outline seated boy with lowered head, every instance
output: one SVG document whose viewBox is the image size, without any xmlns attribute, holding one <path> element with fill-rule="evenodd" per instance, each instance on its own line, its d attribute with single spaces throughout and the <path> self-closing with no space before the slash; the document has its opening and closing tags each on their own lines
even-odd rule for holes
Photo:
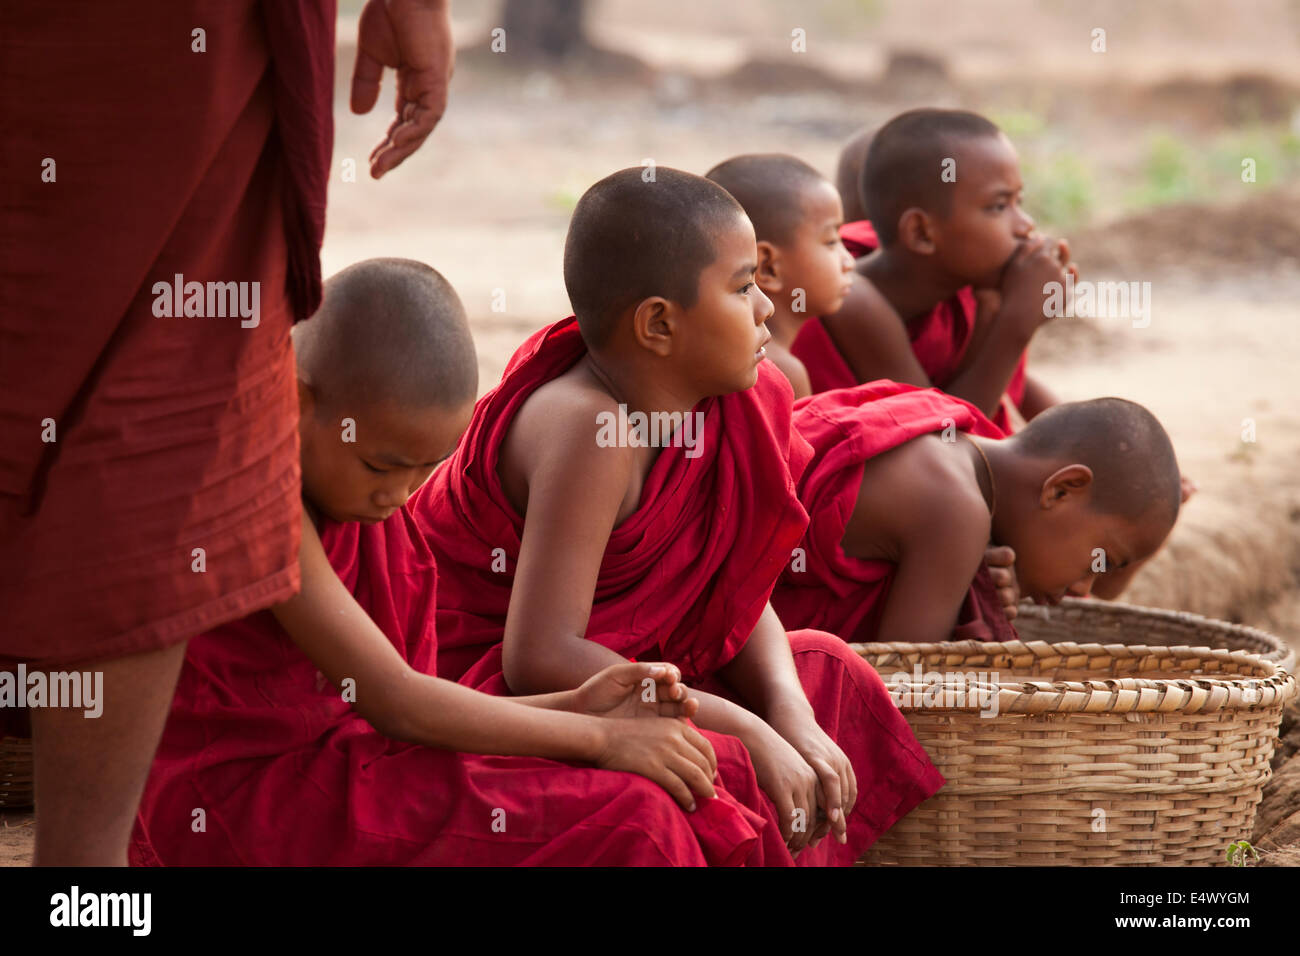
<svg viewBox="0 0 1300 956">
<path fill-rule="evenodd" d="M 1159 549 L 1176 520 L 1181 502 L 1179 469 L 1169 437 L 1154 416 L 1140 405 L 1115 397 L 1060 404 L 1036 416 L 1025 428 L 1008 438 L 972 405 L 939 391 L 884 381 L 816 395 L 796 410 L 795 428 L 814 447 L 814 460 L 799 479 L 799 495 L 811 514 L 803 562 L 786 567 L 772 605 L 790 625 L 827 629 L 850 641 L 932 642 L 950 639 L 990 543 L 1009 550 L 1021 593 L 1039 603 L 1056 603 L 1068 593 L 1085 597 L 1097 581 L 1135 566 Z"/>
</svg>

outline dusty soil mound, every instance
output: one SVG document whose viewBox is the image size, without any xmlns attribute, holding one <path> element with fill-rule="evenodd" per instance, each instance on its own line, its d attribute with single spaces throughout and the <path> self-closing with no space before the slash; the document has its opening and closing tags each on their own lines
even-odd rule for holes
<svg viewBox="0 0 1300 956">
<path fill-rule="evenodd" d="M 1284 713 L 1278 744 L 1272 763 L 1274 775 L 1265 787 L 1262 801 L 1257 811 L 1255 830 L 1251 842 L 1261 854 L 1260 866 L 1300 866 L 1300 704 L 1292 703 Z"/>
<path fill-rule="evenodd" d="M 1134 603 L 1181 609 L 1266 628 L 1300 646 L 1300 487 L 1294 477 L 1300 465 L 1294 370 L 1300 351 L 1294 302 L 1300 294 L 1300 192 L 1274 190 L 1235 204 L 1171 206 L 1150 210 L 1070 237 L 1084 277 L 1152 281 L 1151 325 L 1136 329 L 1129 320 L 1061 318 L 1045 326 L 1035 339 L 1031 360 L 1046 382 L 1068 400 L 1113 393 L 1144 403 L 1160 417 L 1173 438 L 1181 466 L 1202 488 L 1185 509 L 1166 547 L 1141 573 L 1123 599 Z"/>
<path fill-rule="evenodd" d="M 1133 275 L 1140 272 L 1175 270 L 1214 275 L 1245 267 L 1254 273 L 1286 264 L 1300 262 L 1300 193 L 1271 191 L 1240 203 L 1227 205 L 1186 204 L 1161 207 L 1105 225 L 1094 227 L 1071 239 L 1074 258 L 1091 273 Z"/>
</svg>

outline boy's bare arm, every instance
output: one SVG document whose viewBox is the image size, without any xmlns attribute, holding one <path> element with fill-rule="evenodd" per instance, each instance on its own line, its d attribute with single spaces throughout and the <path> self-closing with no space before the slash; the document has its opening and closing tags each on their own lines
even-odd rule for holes
<svg viewBox="0 0 1300 956">
<path fill-rule="evenodd" d="M 825 329 L 859 382 L 887 379 L 920 387 L 931 387 L 931 383 L 912 350 L 906 326 L 897 312 L 871 282 L 860 274 L 854 273 L 851 290 L 836 314 L 821 318 Z"/>
<path fill-rule="evenodd" d="M 724 681 L 764 719 L 766 732 L 747 742 L 760 784 L 776 804 L 786 826 L 795 807 L 809 808 L 808 831 L 802 835 L 791 828 L 785 834 L 793 849 L 817 843 L 832 830 L 841 844 L 847 840 L 847 818 L 857 799 L 857 780 L 844 751 L 819 727 L 796 671 L 788 635 L 769 602 L 741 652 L 719 672 Z M 811 818 L 813 806 L 823 811 L 817 821 Z"/>
<path fill-rule="evenodd" d="M 601 669 L 624 660 L 623 656 L 585 637 L 602 558 L 636 465 L 629 448 L 600 448 L 594 443 L 596 407 L 583 408 L 579 399 L 575 405 L 517 421 L 514 430 L 528 447 L 514 449 L 519 463 L 528 473 L 528 505 L 518 563 L 507 616 L 503 653 L 506 681 L 516 693 L 540 693 L 579 685 Z M 701 703 L 696 722 L 709 729 L 746 738 L 762 731 L 762 719 L 722 697 L 692 690 Z M 589 434 L 575 436 L 573 423 L 589 417 L 592 423 Z M 790 666 L 791 690 L 803 694 Z"/>
<path fill-rule="evenodd" d="M 337 688 L 354 680 L 355 710 L 380 733 L 393 739 L 462 752 L 542 757 L 589 762 L 607 768 L 637 772 L 662 785 L 684 808 L 694 806 L 693 794 L 713 796 L 712 779 L 717 767 L 711 744 L 680 719 L 618 720 L 557 709 L 528 707 L 516 699 L 494 697 L 412 669 L 338 578 L 309 519 L 304 516 L 300 551 L 301 591 L 271 610 L 292 640 Z M 633 674 L 601 674 L 609 686 L 597 687 L 601 703 L 610 704 L 617 683 L 626 683 Z M 682 701 L 661 706 L 687 715 L 696 708 Z M 648 677 L 657 665 L 623 663 L 624 668 L 644 668 Z M 558 704 L 562 695 L 552 695 L 545 704 Z M 654 671 L 655 679 L 672 675 Z"/>
<path fill-rule="evenodd" d="M 453 726 L 455 715 L 431 713 L 426 705 L 432 700 L 464 698 L 455 685 L 414 671 L 337 577 L 325 554 L 317 532 L 304 511 L 300 551 L 301 589 L 296 596 L 273 607 L 273 613 L 288 635 L 334 685 L 341 688 L 348 679 L 356 689 L 355 710 L 382 733 L 400 739 L 419 738 L 428 745 L 491 752 L 497 741 L 511 754 L 509 738 L 498 736 L 481 740 L 459 736 Z M 572 710 L 573 694 L 566 693 L 537 698 L 537 704 L 547 709 Z M 415 715 L 422 711 L 443 726 L 418 727 Z M 568 745 L 586 753 L 578 733 Z M 473 698 L 486 697 L 465 687 Z M 489 746 L 487 750 L 477 749 L 474 744 Z"/>
<path fill-rule="evenodd" d="M 527 479 L 527 503 L 519 556 L 504 629 L 503 670 L 508 685 L 516 693 L 541 693 L 575 687 L 604 667 L 625 660 L 621 655 L 585 637 L 604 551 L 637 468 L 633 448 L 596 445 L 598 403 L 585 396 L 557 395 L 545 410 L 524 408 L 516 419 L 504 449 Z"/>
<path fill-rule="evenodd" d="M 1037 329 L 1046 322 L 1044 285 L 1053 281 L 1064 281 L 1065 272 L 1058 258 L 1059 253 L 1041 237 L 1030 241 L 1018 249 L 1004 273 L 997 314 L 988 321 L 977 320 L 975 334 L 968 348 L 969 359 L 944 388 L 948 393 L 967 400 L 989 416 L 994 415 L 1021 358 Z"/>
<path fill-rule="evenodd" d="M 619 654 L 585 637 L 601 561 L 637 465 L 628 448 L 598 448 L 594 442 L 596 405 L 585 408 L 580 398 L 563 397 L 544 414 L 517 418 L 511 434 L 523 443 L 510 451 L 528 476 L 527 514 L 505 630 L 504 667 L 507 682 L 515 692 L 539 692 L 577 685 L 608 665 L 624 661 Z M 700 705 L 694 719 L 700 727 L 739 737 L 752 754 L 760 784 L 778 806 L 790 809 L 782 823 L 793 851 L 802 848 L 817 831 L 815 819 L 817 774 L 796 748 L 758 716 L 726 698 L 692 690 Z M 778 620 L 775 630 L 784 654 L 784 665 L 772 668 L 788 697 L 796 693 L 808 708 L 794 671 L 789 646 Z M 742 655 L 756 656 L 773 643 L 752 637 Z M 791 824 L 796 805 L 811 817 L 805 830 L 795 831 Z M 589 418 L 592 424 L 584 436 L 573 425 Z M 771 699 L 783 698 L 774 689 Z"/>
<path fill-rule="evenodd" d="M 845 551 L 869 558 L 887 553 L 897 566 L 881 618 L 879 641 L 921 643 L 947 640 L 956 623 L 971 582 L 983 561 L 990 533 L 990 519 L 987 506 L 976 487 L 960 484 L 947 467 L 921 467 L 933 456 L 916 447 L 906 446 L 871 464 L 845 534 Z"/>
<path fill-rule="evenodd" d="M 1041 379 L 1027 373 L 1025 377 L 1025 386 L 1024 397 L 1020 407 L 1021 413 L 1027 422 L 1046 409 L 1060 403 L 1060 399 Z"/>
</svg>

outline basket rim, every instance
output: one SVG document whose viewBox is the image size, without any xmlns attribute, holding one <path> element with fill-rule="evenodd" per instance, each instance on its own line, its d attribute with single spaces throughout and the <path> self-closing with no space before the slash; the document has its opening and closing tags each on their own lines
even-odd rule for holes
<svg viewBox="0 0 1300 956">
<path fill-rule="evenodd" d="M 899 642 L 850 644 L 851 649 L 878 670 L 897 665 L 899 673 L 882 676 L 896 705 L 905 712 L 958 713 L 985 713 L 996 692 L 998 714 L 1082 713 L 1107 714 L 1136 713 L 1203 713 L 1221 710 L 1261 711 L 1278 707 L 1300 694 L 1295 676 L 1255 653 L 1221 648 L 1033 641 L 997 642 L 964 641 L 917 644 Z M 1231 674 L 1239 668 L 1264 672 L 1260 675 L 1185 678 L 1135 677 L 1091 680 L 961 681 L 947 679 L 915 681 L 901 668 L 932 664 L 961 670 L 972 666 L 1085 666 L 1091 658 L 1138 658 L 1166 659 L 1192 671 L 1209 661 Z M 924 703 L 926 696 L 939 695 L 939 702 Z M 1026 655 L 1036 659 L 1032 662 L 1022 661 Z M 1009 658 L 1023 658 L 1018 665 Z M 922 704 L 910 703 L 919 696 Z M 887 663 L 874 659 L 893 658 Z"/>
<path fill-rule="evenodd" d="M 1192 612 L 1133 604 L 1118 601 L 1065 597 L 1055 606 L 1037 605 L 1027 600 L 1021 600 L 1017 610 L 1022 614 L 1026 612 L 1034 618 L 1049 619 L 1055 613 L 1073 611 L 1100 617 L 1130 615 L 1236 633 L 1272 647 L 1279 661 L 1292 652 L 1290 646 L 1278 636 L 1268 631 L 1249 625 L 1224 621 Z"/>
</svg>

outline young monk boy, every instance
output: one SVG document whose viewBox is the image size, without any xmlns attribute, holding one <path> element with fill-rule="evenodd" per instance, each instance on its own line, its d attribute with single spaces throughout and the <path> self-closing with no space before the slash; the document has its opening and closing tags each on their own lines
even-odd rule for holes
<svg viewBox="0 0 1300 956">
<path fill-rule="evenodd" d="M 835 180 L 835 186 L 841 200 L 846 221 L 851 222 L 866 220 L 868 215 L 861 197 L 861 172 L 872 140 L 875 134 L 875 127 L 868 126 L 859 130 L 844 144 L 837 161 Z"/>
<path fill-rule="evenodd" d="M 972 402 L 1006 433 L 1059 401 L 1041 380 L 1026 373 L 1025 349 L 1036 329 L 1046 321 L 1044 285 L 1078 273 L 1064 240 L 1052 241 L 1036 233 L 1032 219 L 1020 208 L 1022 185 L 1016 151 L 1006 136 L 985 118 L 965 111 L 921 109 L 896 116 L 872 137 L 861 172 L 861 192 L 871 222 L 847 222 L 840 232 L 847 249 L 857 257 L 855 284 L 839 313 L 806 322 L 792 350 L 805 364 L 815 392 L 884 378 L 920 386 L 933 385 Z M 1140 567 L 1136 563 L 1121 573 L 1112 572 L 1095 582 L 1092 594 L 1108 599 L 1118 597 Z M 1183 502 L 1197 490 L 1193 480 L 1182 478 Z M 861 149 L 861 134 L 845 148 L 844 159 Z"/>
<path fill-rule="evenodd" d="M 758 242 L 758 268 L 755 281 L 773 303 L 774 311 L 766 323 L 773 336 L 767 347 L 767 357 L 789 380 L 797 400 L 813 393 L 806 366 L 790 350 L 801 328 L 812 316 L 834 314 L 853 287 L 852 261 L 838 235 L 843 224 L 838 193 L 824 177 L 796 157 L 779 154 L 748 154 L 729 159 L 710 170 L 706 177 L 722 186 L 742 205 L 754 226 Z M 1007 588 L 1015 584 L 1004 549 L 992 549 L 987 557 L 991 575 Z M 857 298 L 887 312 L 891 308 L 868 281 L 858 278 Z M 860 136 L 864 152 L 870 131 Z"/>
<path fill-rule="evenodd" d="M 904 113 L 884 125 L 872 138 L 863 168 L 861 193 L 871 223 L 848 223 L 842 232 L 848 247 L 859 259 L 855 270 L 860 278 L 839 312 L 806 324 L 792 350 L 807 366 L 815 392 L 884 378 L 923 387 L 934 385 L 971 402 L 1007 432 L 1017 417 L 1029 419 L 1057 401 L 1049 390 L 1025 373 L 1024 353 L 1036 329 L 1046 321 L 1044 285 L 1075 271 L 1067 244 L 1036 234 L 1033 221 L 1020 206 L 1022 183 L 1015 148 L 992 122 L 967 111 L 923 109 Z"/>
<path fill-rule="evenodd" d="M 767 346 L 767 358 L 788 378 L 797 399 L 813 394 L 806 367 L 789 351 L 802 325 L 812 316 L 837 313 L 851 287 L 853 260 L 840 241 L 839 230 L 843 223 L 840 198 L 834 187 L 821 174 L 796 157 L 780 154 L 746 154 L 728 160 L 712 168 L 705 177 L 721 186 L 738 201 L 753 225 L 757 240 L 758 261 L 755 283 L 773 304 L 773 312 L 766 322 L 772 337 Z"/>
<path fill-rule="evenodd" d="M 792 484 L 809 457 L 809 446 L 790 431 L 791 389 L 764 357 L 772 305 L 754 283 L 758 265 L 754 228 L 732 196 L 702 177 L 660 167 L 621 170 L 591 187 L 576 206 L 565 245 L 565 281 L 576 315 L 537 332 L 515 353 L 499 386 L 481 400 L 460 447 L 410 505 L 439 560 L 442 591 L 438 620 L 441 673 L 495 693 L 536 693 L 572 686 L 632 656 L 676 663 L 701 700 L 695 723 L 743 741 L 765 795 L 765 810 L 801 863 L 852 862 L 890 825 L 943 784 L 873 670 L 831 635 L 786 632 L 767 600 L 807 521 Z"/>
<path fill-rule="evenodd" d="M 304 506 L 300 594 L 270 609 L 192 640 L 137 823 L 131 854 L 137 864 L 680 864 L 753 861 L 764 819 L 712 782 L 716 759 L 709 741 L 684 720 L 697 710 L 671 664 L 616 662 L 563 692 L 509 699 L 492 697 L 435 676 L 435 566 L 403 504 L 453 448 L 471 412 L 477 378 L 474 350 L 461 304 L 442 276 L 420 263 L 392 259 L 361 262 L 330 279 L 316 317 L 295 328 Z"/>
<path fill-rule="evenodd" d="M 1180 509 L 1180 474 L 1170 440 L 1158 421 L 1142 406 L 1117 398 L 1060 404 L 1038 415 L 1017 434 L 1006 438 L 976 407 L 939 391 L 885 382 L 816 395 L 795 410 L 795 429 L 813 445 L 815 457 L 799 480 L 799 495 L 811 514 L 801 559 L 786 568 L 772 601 L 784 622 L 832 631 L 849 641 L 925 642 L 947 640 L 955 627 L 971 625 L 972 609 L 988 628 L 982 633 L 959 633 L 958 637 L 1009 640 L 1011 632 L 971 588 L 989 542 L 1011 549 L 1021 593 L 1039 603 L 1056 603 L 1068 592 L 1086 596 L 1094 581 L 1124 570 L 1155 552 L 1169 533 Z"/>
</svg>

